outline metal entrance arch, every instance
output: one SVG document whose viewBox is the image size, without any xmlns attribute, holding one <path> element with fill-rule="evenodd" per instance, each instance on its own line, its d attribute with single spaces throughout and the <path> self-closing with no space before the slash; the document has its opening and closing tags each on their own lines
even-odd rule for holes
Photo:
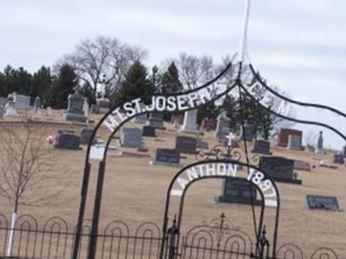
<svg viewBox="0 0 346 259">
<path fill-rule="evenodd" d="M 231 61 L 216 77 L 199 87 L 183 92 L 170 95 L 156 95 L 152 96 L 151 104 L 139 98 L 131 100 L 113 108 L 102 117 L 95 127 L 92 134 L 87 147 L 81 191 L 81 196 L 75 237 L 73 246 L 72 259 L 78 258 L 78 253 L 81 240 L 83 222 L 88 191 L 91 168 L 91 160 L 90 156 L 93 145 L 93 140 L 96 136 L 98 131 L 103 124 L 112 131 L 107 139 L 102 159 L 99 163 L 98 173 L 95 196 L 91 230 L 88 249 L 88 258 L 91 259 L 95 258 L 97 243 L 97 238 L 100 210 L 101 206 L 103 185 L 105 173 L 107 154 L 109 147 L 113 137 L 124 124 L 139 115 L 151 112 L 166 112 L 170 113 L 179 112 L 183 112 L 195 109 L 216 101 L 226 95 L 239 84 L 237 77 L 238 73 L 234 71 L 233 63 Z M 223 85 L 218 84 L 217 88 L 213 87 L 216 82 L 220 83 L 221 80 L 225 81 Z"/>
<path fill-rule="evenodd" d="M 171 181 L 167 191 L 166 197 L 165 212 L 163 221 L 162 236 L 162 241 L 160 254 L 160 258 L 176 258 L 177 248 L 179 248 L 179 234 L 182 221 L 185 197 L 187 191 L 192 184 L 198 181 L 209 179 L 224 179 L 228 177 L 236 177 L 237 175 L 238 166 L 244 166 L 249 170 L 250 174 L 245 179 L 258 190 L 261 196 L 261 210 L 260 219 L 256 235 L 256 248 L 254 255 L 258 258 L 263 258 L 264 254 L 264 250 L 260 248 L 261 242 L 266 241 L 261 239 L 261 235 L 263 231 L 263 222 L 266 204 L 276 207 L 276 210 L 272 243 L 272 258 L 276 258 L 276 251 L 278 232 L 280 208 L 280 196 L 276 184 L 267 174 L 256 167 L 242 162 L 226 159 L 228 160 L 211 160 L 199 162 L 186 166 L 177 173 Z M 173 227 L 168 230 L 168 225 L 170 209 L 171 196 L 176 196 L 180 197 L 178 215 L 173 221 Z M 214 167 L 214 172 L 211 173 L 210 166 Z M 168 236 L 173 234 L 173 238 Z M 169 241 L 169 245 L 165 243 Z"/>
</svg>

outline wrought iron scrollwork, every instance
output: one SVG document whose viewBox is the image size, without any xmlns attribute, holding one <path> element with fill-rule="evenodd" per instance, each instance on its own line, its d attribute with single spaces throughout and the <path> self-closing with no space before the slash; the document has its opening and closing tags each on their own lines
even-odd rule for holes
<svg viewBox="0 0 346 259">
<path fill-rule="evenodd" d="M 195 157 L 197 161 L 219 160 L 225 159 L 229 159 L 234 161 L 245 162 L 246 164 L 246 153 L 244 149 L 244 147 L 228 147 L 221 144 L 218 144 L 212 148 L 208 151 L 200 150 L 196 153 Z M 256 154 L 252 154 L 249 158 L 249 163 L 252 165 L 256 166 L 259 164 L 260 156 Z"/>
</svg>

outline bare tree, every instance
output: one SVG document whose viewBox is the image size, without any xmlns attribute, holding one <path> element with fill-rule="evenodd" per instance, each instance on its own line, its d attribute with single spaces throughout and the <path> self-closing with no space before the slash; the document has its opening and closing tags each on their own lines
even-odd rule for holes
<svg viewBox="0 0 346 259">
<path fill-rule="evenodd" d="M 46 140 L 48 133 L 47 129 L 40 125 L 28 123 L 20 125 L 1 126 L 0 141 L 0 195 L 8 200 L 13 209 L 10 235 L 8 245 L 7 256 L 11 256 L 14 237 L 14 229 L 16 222 L 17 214 L 20 206 L 43 206 L 56 205 L 58 196 L 62 193 L 64 187 L 57 188 L 57 182 L 61 182 L 64 177 L 64 173 L 58 173 L 53 169 L 56 168 L 58 157 L 47 144 Z"/>
<path fill-rule="evenodd" d="M 105 92 L 109 95 L 117 89 L 123 79 L 125 73 L 134 61 L 143 59 L 146 55 L 148 53 L 139 47 L 134 47 L 120 41 L 115 38 L 112 38 L 100 36 L 92 40 L 90 39 L 86 39 L 76 46 L 75 52 L 70 55 L 66 56 L 62 63 L 65 62 L 73 66 L 77 75 L 83 84 L 92 94 L 94 99 L 96 99 L 97 91 L 98 86 L 102 84 L 106 87 Z"/>
<path fill-rule="evenodd" d="M 185 53 L 180 53 L 177 59 L 173 61 L 177 64 L 179 72 L 180 80 L 182 81 L 183 85 L 190 89 L 192 89 L 196 87 L 200 84 L 204 83 L 210 80 L 215 76 L 216 68 L 214 65 L 213 58 L 206 55 L 199 57 Z"/>
</svg>

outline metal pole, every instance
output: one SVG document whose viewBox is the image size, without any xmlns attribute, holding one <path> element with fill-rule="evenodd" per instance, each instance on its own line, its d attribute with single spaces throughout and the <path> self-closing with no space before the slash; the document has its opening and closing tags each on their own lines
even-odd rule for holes
<svg viewBox="0 0 346 259">
<path fill-rule="evenodd" d="M 239 55 L 240 53 L 240 63 L 243 63 L 244 61 L 247 44 L 247 39 L 248 29 L 250 14 L 251 4 L 251 0 L 244 0 L 246 1 L 245 8 L 245 15 L 244 26 L 242 34 L 241 42 L 240 46 L 240 50 Z"/>
<path fill-rule="evenodd" d="M 80 210 L 79 211 L 78 220 L 76 230 L 76 234 L 73 246 L 72 257 L 72 259 L 76 259 L 78 256 L 80 245 L 81 238 L 81 234 L 85 210 L 87 195 L 89 182 L 90 176 L 90 172 L 91 164 L 89 163 L 88 162 L 84 170 L 84 175 L 81 192 Z"/>
<path fill-rule="evenodd" d="M 97 247 L 98 229 L 100 210 L 102 198 L 102 193 L 104 180 L 105 168 L 105 163 L 103 160 L 99 165 L 99 170 L 95 197 L 94 206 L 93 217 L 90 235 L 89 241 L 88 254 L 88 259 L 94 259 L 96 254 Z"/>
</svg>

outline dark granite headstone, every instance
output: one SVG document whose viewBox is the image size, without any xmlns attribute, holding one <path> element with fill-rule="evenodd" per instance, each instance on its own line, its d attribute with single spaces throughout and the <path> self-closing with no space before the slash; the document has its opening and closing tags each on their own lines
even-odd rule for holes
<svg viewBox="0 0 346 259">
<path fill-rule="evenodd" d="M 155 127 L 149 126 L 143 126 L 143 136 L 148 137 L 154 137 L 156 136 L 155 131 Z"/>
<path fill-rule="evenodd" d="M 137 128 L 122 128 L 120 138 L 120 142 L 122 147 L 134 148 L 138 148 L 141 147 L 142 141 L 142 130 L 141 130 Z"/>
<path fill-rule="evenodd" d="M 68 149 L 75 150 L 79 150 L 80 148 L 80 137 L 72 134 L 71 133 L 61 132 L 60 132 L 58 136 L 57 141 L 55 145 L 56 148 Z"/>
<path fill-rule="evenodd" d="M 176 142 L 175 149 L 182 153 L 185 153 L 192 154 L 196 153 L 197 143 L 197 139 L 192 137 L 183 136 L 179 136 L 176 138 Z"/>
<path fill-rule="evenodd" d="M 167 129 L 164 126 L 164 122 L 163 118 L 164 114 L 161 112 L 151 112 L 149 116 L 149 118 L 147 122 L 147 125 L 150 126 L 160 129 Z"/>
<path fill-rule="evenodd" d="M 261 157 L 260 160 L 259 166 L 260 170 L 276 181 L 278 182 L 282 182 L 296 184 L 302 184 L 301 180 L 296 179 L 296 177 L 294 173 L 294 160 L 288 159 L 281 157 Z"/>
<path fill-rule="evenodd" d="M 180 152 L 174 149 L 157 149 L 156 151 L 156 155 L 155 162 L 172 165 L 178 165 L 180 162 Z"/>
<path fill-rule="evenodd" d="M 311 195 L 307 195 L 306 197 L 308 205 L 310 209 L 326 210 L 333 211 L 340 211 L 340 210 L 337 198 L 332 196 L 325 196 Z"/>
<path fill-rule="evenodd" d="M 251 188 L 250 189 L 250 184 L 246 179 L 242 178 L 235 178 L 227 177 L 223 182 L 222 190 L 222 194 L 217 199 L 218 202 L 236 203 L 243 204 L 251 204 L 251 196 L 249 195 L 252 195 L 252 200 L 255 206 L 256 205 L 260 205 L 261 201 L 257 200 L 257 191 L 255 186 L 251 186 Z"/>
<path fill-rule="evenodd" d="M 345 163 L 345 159 L 343 154 L 335 154 L 334 157 L 334 161 L 332 161 L 336 164 L 343 164 Z"/>
<path fill-rule="evenodd" d="M 270 155 L 271 154 L 270 149 L 270 143 L 269 141 L 261 140 L 256 140 L 252 152 L 255 153 Z"/>
<path fill-rule="evenodd" d="M 199 139 L 198 141 L 197 139 L 197 148 L 200 149 L 209 149 L 209 145 L 208 142 L 204 141 Z"/>
<path fill-rule="evenodd" d="M 70 94 L 68 97 L 68 105 L 67 110 L 65 115 L 65 119 L 67 120 L 74 121 L 84 122 L 88 119 L 87 118 L 84 114 L 83 106 L 85 101 L 85 97 L 78 93 L 73 93 L 75 94 Z"/>
</svg>

